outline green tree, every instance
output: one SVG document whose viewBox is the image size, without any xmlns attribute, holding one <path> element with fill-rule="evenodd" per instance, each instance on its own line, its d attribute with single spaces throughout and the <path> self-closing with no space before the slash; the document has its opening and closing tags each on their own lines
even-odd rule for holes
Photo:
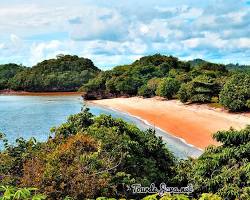
<svg viewBox="0 0 250 200">
<path fill-rule="evenodd" d="M 52 129 L 54 137 L 43 143 L 37 143 L 30 141 L 25 141 L 21 140 L 16 147 L 9 145 L 4 151 L 0 153 L 0 175 L 2 183 L 25 187 L 30 186 L 38 188 L 50 198 L 64 199 L 67 195 L 76 199 L 95 198 L 99 196 L 115 196 L 134 195 L 125 193 L 127 184 L 140 183 L 148 187 L 153 182 L 159 184 L 163 181 L 170 184 L 174 174 L 173 166 L 176 162 L 173 155 L 166 147 L 162 140 L 156 136 L 153 130 L 142 131 L 133 125 L 127 123 L 120 119 L 114 119 L 110 116 L 104 115 L 94 117 L 88 110 L 84 110 L 76 115 L 72 115 L 67 122 L 56 128 Z"/>
<path fill-rule="evenodd" d="M 239 131 L 232 129 L 228 131 L 219 131 L 214 136 L 215 139 L 223 145 L 217 147 L 213 146 L 208 147 L 202 155 L 197 159 L 190 160 L 186 161 L 176 168 L 180 173 L 175 179 L 180 180 L 180 185 L 189 183 L 193 184 L 195 196 L 199 196 L 203 193 L 212 193 L 217 195 L 224 199 L 234 200 L 235 199 L 250 199 L 250 193 L 250 158 L 249 154 L 250 146 L 250 128 L 249 126 L 244 129 Z M 205 197 L 202 199 L 210 199 Z"/>
<path fill-rule="evenodd" d="M 188 102 L 186 101 L 190 100 L 194 93 L 193 85 L 192 82 L 188 82 L 190 83 L 183 83 L 180 88 L 177 95 L 179 100 L 183 103 Z"/>
<path fill-rule="evenodd" d="M 227 108 L 232 111 L 239 111 L 246 110 L 249 106 L 248 102 L 250 99 L 250 75 L 245 73 L 241 73 L 233 75 L 228 81 L 227 81 L 222 90 L 220 93 L 220 103 Z"/>
<path fill-rule="evenodd" d="M 14 64 L 10 63 L 11 64 L 0 65 L 0 90 L 7 89 L 9 89 L 9 80 L 12 78 L 18 73 L 24 70 L 26 70 L 24 69 L 26 68 L 21 65 Z"/>
<path fill-rule="evenodd" d="M 85 58 L 81 58 L 77 56 L 61 55 L 55 59 L 45 60 L 39 63 L 31 68 L 27 68 L 19 73 L 16 73 L 14 77 L 9 80 L 9 88 L 15 90 L 36 91 L 34 92 L 45 91 L 77 91 L 83 83 L 87 83 L 90 79 L 95 77 L 100 71 L 97 67 L 95 67 L 91 60 Z"/>
<path fill-rule="evenodd" d="M 159 84 L 157 88 L 156 93 L 158 96 L 167 97 L 165 98 L 169 99 L 173 98 L 174 95 L 176 95 L 180 87 L 180 83 L 176 80 L 172 78 L 164 78 Z"/>
</svg>

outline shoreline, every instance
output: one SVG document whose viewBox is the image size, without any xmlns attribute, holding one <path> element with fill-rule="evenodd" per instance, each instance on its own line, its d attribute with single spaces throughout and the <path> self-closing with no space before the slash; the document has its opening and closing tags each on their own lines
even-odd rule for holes
<svg viewBox="0 0 250 200">
<path fill-rule="evenodd" d="M 189 105 L 185 105 L 176 100 L 163 101 L 156 98 L 145 99 L 137 97 L 133 97 L 129 98 L 119 98 L 87 101 L 87 103 L 94 104 L 129 114 L 130 115 L 150 124 L 167 133 L 181 140 L 185 143 L 204 150 L 208 145 L 219 145 L 219 143 L 212 139 L 212 134 L 221 130 L 227 130 L 231 127 L 238 129 L 244 128 L 248 124 L 250 124 L 250 113 L 237 113 L 235 114 L 226 112 L 221 109 L 212 108 L 207 105 L 199 105 L 195 104 Z"/>
<path fill-rule="evenodd" d="M 166 134 L 180 141 L 186 145 L 192 148 L 196 149 L 200 151 L 204 151 L 204 149 L 198 147 L 193 145 L 193 144 L 188 143 L 185 139 L 178 137 L 177 136 L 170 133 L 165 130 L 164 130 L 161 128 L 152 124 L 148 121 L 147 120 L 142 118 L 139 116 L 134 115 L 124 111 L 113 108 L 108 106 L 104 106 L 96 103 L 94 102 L 90 102 L 88 101 L 87 103 L 100 107 L 117 112 L 127 115 L 140 121 L 146 125 L 147 125 L 159 131 L 164 132 L 164 134 Z M 95 99 L 94 101 L 96 101 Z"/>
<path fill-rule="evenodd" d="M 22 96 L 74 96 L 72 95 L 81 96 L 82 94 L 82 92 L 33 92 L 21 91 L 5 90 L 0 90 L 0 95 L 6 95 L 13 96 L 11 95 Z"/>
</svg>

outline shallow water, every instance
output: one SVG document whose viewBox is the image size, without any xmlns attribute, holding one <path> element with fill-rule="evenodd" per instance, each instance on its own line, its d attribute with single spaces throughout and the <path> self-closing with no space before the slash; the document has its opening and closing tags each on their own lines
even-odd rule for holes
<svg viewBox="0 0 250 200">
<path fill-rule="evenodd" d="M 37 140 L 42 141 L 46 140 L 49 136 L 51 127 L 59 125 L 67 120 L 67 118 L 70 114 L 74 114 L 80 112 L 82 106 L 84 106 L 81 96 L 6 96 L 2 95 L 0 98 L 0 132 L 5 133 L 10 142 L 14 142 L 16 138 L 21 137 L 27 139 L 34 136 Z M 170 135 L 156 127 L 153 127 L 145 121 L 142 120 L 134 116 L 114 110 L 94 105 L 88 105 L 88 106 L 93 114 L 98 115 L 102 113 L 106 114 L 110 114 L 114 117 L 123 119 L 128 122 L 136 124 L 141 129 L 155 128 L 157 135 L 162 137 L 171 151 L 177 156 L 181 158 L 185 158 L 188 156 L 199 156 L 202 151 L 187 144 L 183 141 Z"/>
</svg>

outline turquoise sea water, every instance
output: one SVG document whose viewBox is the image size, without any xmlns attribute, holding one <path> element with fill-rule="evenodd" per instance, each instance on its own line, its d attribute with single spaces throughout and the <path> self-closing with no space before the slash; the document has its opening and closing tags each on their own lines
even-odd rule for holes
<svg viewBox="0 0 250 200">
<path fill-rule="evenodd" d="M 5 133 L 10 142 L 14 142 L 16 138 L 21 137 L 27 139 L 34 136 L 38 141 L 43 141 L 47 139 L 50 133 L 50 128 L 59 125 L 67 120 L 67 117 L 71 114 L 80 113 L 81 107 L 85 105 L 80 96 L 8 96 L 2 95 L 0 98 L 0 132 Z M 171 151 L 177 156 L 181 158 L 184 158 L 188 156 L 197 156 L 201 154 L 200 150 L 187 144 L 182 140 L 174 137 L 161 130 L 156 127 L 154 127 L 158 136 L 161 136 Z M 94 105 L 88 105 L 88 106 L 93 114 L 98 115 L 102 113 L 111 115 L 114 117 L 121 118 L 128 122 L 136 124 L 139 128 L 144 130 L 152 127 L 150 124 L 134 116 L 114 110 Z"/>
</svg>

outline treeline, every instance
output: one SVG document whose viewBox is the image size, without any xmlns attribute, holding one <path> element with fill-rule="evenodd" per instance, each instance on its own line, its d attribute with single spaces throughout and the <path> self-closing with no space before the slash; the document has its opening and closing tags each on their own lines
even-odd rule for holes
<svg viewBox="0 0 250 200">
<path fill-rule="evenodd" d="M 12 78 L 18 73 L 26 69 L 25 68 L 25 67 L 15 64 L 9 63 L 11 64 L 0 65 L 0 90 L 7 89 L 9 88 L 9 80 Z"/>
<path fill-rule="evenodd" d="M 232 65 L 234 64 L 225 65 L 212 63 L 199 59 L 186 62 L 179 60 L 175 57 L 157 54 L 150 56 L 145 56 L 129 65 L 118 66 L 109 71 L 101 71 L 95 66 L 91 60 L 76 56 L 64 55 L 60 55 L 55 59 L 46 60 L 30 68 L 25 67 L 13 64 L 4 65 L 0 65 L 0 90 L 7 89 L 37 92 L 70 91 L 83 91 L 85 99 L 94 99 L 109 98 L 123 96 L 135 96 L 137 95 L 145 97 L 161 96 L 167 99 L 178 99 L 184 103 L 212 103 L 216 106 L 223 106 L 232 111 L 244 111 L 250 109 L 250 67 L 246 65 Z"/>
<path fill-rule="evenodd" d="M 108 115 L 94 116 L 86 109 L 80 113 L 70 116 L 67 122 L 56 128 L 52 129 L 53 136 L 46 142 L 38 142 L 33 138 L 28 141 L 18 138 L 16 146 L 10 145 L 2 133 L 5 149 L 0 152 L 0 185 L 5 186 L 0 189 L 0 196 L 9 195 L 9 199 L 15 199 L 14 194 L 25 194 L 18 199 L 31 199 L 34 189 L 29 192 L 29 188 L 38 188 L 36 200 L 39 193 L 40 199 L 101 199 L 109 199 L 103 197 L 109 197 L 131 199 L 143 199 L 145 194 L 136 194 L 126 189 L 133 184 L 140 184 L 145 187 L 154 182 L 156 187 L 163 183 L 170 187 L 184 187 L 191 183 L 194 191 L 190 194 L 176 195 L 168 195 L 161 199 L 179 199 L 185 200 L 189 199 L 209 199 L 220 200 L 224 199 L 231 200 L 237 199 L 248 200 L 250 196 L 250 126 L 238 131 L 232 130 L 215 133 L 214 138 L 223 145 L 217 147 L 213 146 L 208 147 L 202 155 L 196 159 L 179 160 L 167 149 L 161 138 L 156 137 L 154 130 L 141 131 L 133 125 L 127 123 L 120 119 L 115 119 Z M 145 198 L 145 200 L 154 200 L 161 198 L 157 194 Z M 14 188 L 24 188 L 19 190 Z"/>
<path fill-rule="evenodd" d="M 245 71 L 229 70 L 226 65 L 212 63 L 197 59 L 192 61 L 186 62 L 178 60 L 178 58 L 156 54 L 157 55 L 143 57 L 130 65 L 119 66 L 114 68 L 111 70 L 102 72 L 96 77 L 80 88 L 85 93 L 84 97 L 87 99 L 94 99 L 115 97 L 124 96 L 133 96 L 137 95 L 147 97 L 160 96 L 169 99 L 178 98 L 181 102 L 200 103 L 210 103 L 219 104 L 233 111 L 243 111 L 250 108 L 250 72 L 246 70 Z"/>
<path fill-rule="evenodd" d="M 44 92 L 46 91 L 50 92 L 55 91 L 77 91 L 82 84 L 87 83 L 91 79 L 95 77 L 100 70 L 95 66 L 91 60 L 85 58 L 81 58 L 77 56 L 63 55 L 59 55 L 56 59 L 44 60 L 43 62 L 39 63 L 31 68 L 23 67 L 15 65 L 4 65 L 0 66 L 0 89 L 10 89 L 20 91 Z"/>
</svg>

